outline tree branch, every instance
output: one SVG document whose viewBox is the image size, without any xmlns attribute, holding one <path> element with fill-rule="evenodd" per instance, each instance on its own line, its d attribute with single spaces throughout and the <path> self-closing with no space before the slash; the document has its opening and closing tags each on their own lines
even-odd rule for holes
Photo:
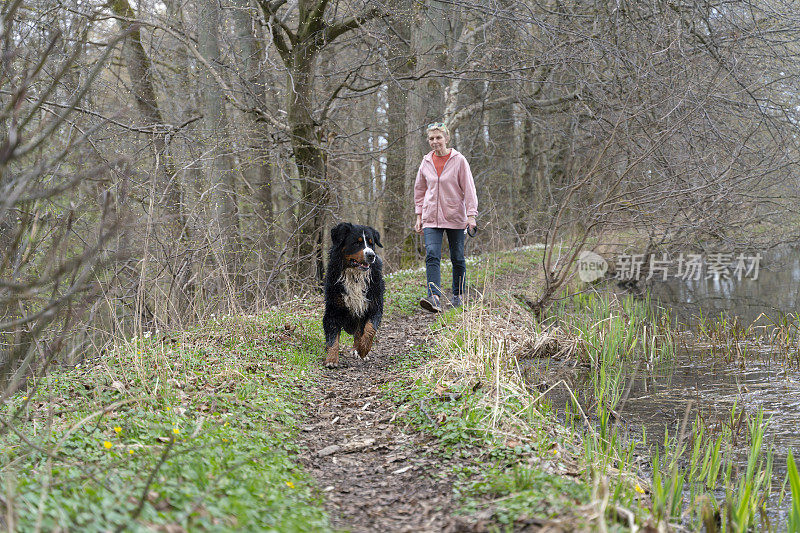
<svg viewBox="0 0 800 533">
<path fill-rule="evenodd" d="M 277 120 L 264 110 L 258 107 L 244 105 L 235 95 L 233 90 L 214 67 L 199 51 L 193 42 L 178 32 L 166 26 L 147 21 L 136 21 L 140 24 L 159 29 L 167 33 L 177 40 L 183 43 L 194 58 L 206 68 L 220 87 L 222 88 L 226 98 L 236 109 L 243 112 L 255 115 L 256 119 L 260 121 L 269 123 L 278 130 L 282 132 L 288 132 L 288 125 Z"/>
<path fill-rule="evenodd" d="M 529 108 L 548 109 L 579 98 L 579 92 L 574 92 L 567 95 L 543 100 L 537 100 L 521 97 L 517 95 L 512 95 L 500 97 L 485 103 L 479 101 L 463 108 L 451 117 L 445 116 L 445 121 L 451 130 L 455 128 L 465 119 L 480 109 L 488 110 L 497 108 L 512 102 L 518 102 Z M 455 95 L 449 95 L 453 99 Z"/>
<path fill-rule="evenodd" d="M 286 4 L 287 0 L 274 0 L 270 2 L 266 2 L 271 13 L 276 13 L 279 8 L 285 4 Z"/>
<path fill-rule="evenodd" d="M 283 22 L 277 16 L 277 9 L 286 3 L 287 0 L 274 0 L 271 2 L 268 0 L 258 0 L 258 4 L 261 8 L 267 20 L 268 20 L 274 43 L 284 63 L 289 62 L 291 55 L 291 50 L 284 37 L 280 32 L 282 30 L 293 46 L 297 40 L 297 35 Z"/>
<path fill-rule="evenodd" d="M 309 15 L 306 21 L 306 35 L 311 35 L 323 29 L 325 25 L 323 17 L 326 8 L 328 4 L 328 0 L 318 0 L 317 4 Z"/>
<path fill-rule="evenodd" d="M 330 43 L 341 35 L 345 33 L 361 26 L 367 22 L 383 15 L 384 11 L 377 8 L 373 8 L 365 13 L 345 20 L 337 24 L 325 27 L 323 34 L 322 42 L 317 44 Z"/>
</svg>

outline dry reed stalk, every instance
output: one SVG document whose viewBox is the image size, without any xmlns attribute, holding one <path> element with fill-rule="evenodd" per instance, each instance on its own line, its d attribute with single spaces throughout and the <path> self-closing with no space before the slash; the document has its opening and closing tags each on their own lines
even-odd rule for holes
<svg viewBox="0 0 800 533">
<path fill-rule="evenodd" d="M 486 407 L 487 413 L 482 420 L 484 427 L 476 429 L 498 436 L 511 437 L 521 440 L 528 440 L 532 429 L 529 422 L 523 415 L 527 413 L 541 414 L 535 405 L 541 400 L 541 394 L 532 394 L 519 365 L 520 354 L 530 353 L 526 347 L 548 346 L 555 338 L 565 346 L 559 353 L 570 354 L 576 350 L 577 340 L 572 338 L 561 339 L 552 330 L 541 334 L 532 333 L 527 315 L 518 305 L 516 314 L 512 306 L 499 312 L 484 300 L 472 305 L 466 306 L 458 319 L 444 326 L 434 338 L 439 355 L 417 369 L 415 376 L 433 384 L 440 390 L 458 387 L 471 388 L 478 384 L 492 384 L 489 392 L 478 399 L 478 407 Z M 568 431 L 560 426 L 550 425 L 548 429 L 554 432 Z M 521 324 L 528 319 L 528 328 L 524 330 Z"/>
</svg>

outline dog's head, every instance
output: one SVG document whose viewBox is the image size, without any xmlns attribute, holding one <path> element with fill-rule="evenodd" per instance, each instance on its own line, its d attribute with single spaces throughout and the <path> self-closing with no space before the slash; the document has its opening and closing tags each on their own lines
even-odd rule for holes
<svg viewBox="0 0 800 533">
<path fill-rule="evenodd" d="M 371 265 L 375 262 L 377 257 L 375 247 L 383 247 L 380 241 L 380 233 L 372 227 L 345 223 L 341 223 L 331 229 L 332 247 L 339 252 L 343 262 L 343 268 L 356 268 L 364 271 L 369 270 Z"/>
</svg>

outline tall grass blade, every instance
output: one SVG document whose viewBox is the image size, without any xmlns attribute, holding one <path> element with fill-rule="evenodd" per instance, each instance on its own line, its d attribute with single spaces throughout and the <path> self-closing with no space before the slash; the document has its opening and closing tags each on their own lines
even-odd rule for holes
<svg viewBox="0 0 800 533">
<path fill-rule="evenodd" d="M 788 533 L 800 533 L 800 475 L 792 453 L 790 450 L 787 457 L 787 475 L 791 490 L 792 502 L 787 523 L 787 529 Z"/>
</svg>

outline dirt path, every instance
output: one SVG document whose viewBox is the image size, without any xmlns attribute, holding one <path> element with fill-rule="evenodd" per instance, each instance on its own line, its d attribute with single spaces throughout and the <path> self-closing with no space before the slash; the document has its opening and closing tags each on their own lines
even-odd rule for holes
<svg viewBox="0 0 800 533">
<path fill-rule="evenodd" d="M 357 532 L 392 531 L 460 531 L 459 521 L 450 518 L 453 508 L 452 489 L 443 460 L 430 455 L 425 436 L 412 432 L 407 433 L 392 421 L 398 406 L 381 399 L 381 385 L 400 377 L 390 371 L 397 358 L 426 341 L 433 315 L 417 314 L 410 317 L 389 319 L 382 325 L 369 360 L 365 362 L 346 354 L 342 361 L 343 367 L 334 370 L 324 369 L 316 387 L 312 390 L 309 417 L 302 429 L 299 443 L 305 451 L 300 458 L 308 472 L 315 478 L 325 497 L 325 506 L 334 527 Z"/>
</svg>

